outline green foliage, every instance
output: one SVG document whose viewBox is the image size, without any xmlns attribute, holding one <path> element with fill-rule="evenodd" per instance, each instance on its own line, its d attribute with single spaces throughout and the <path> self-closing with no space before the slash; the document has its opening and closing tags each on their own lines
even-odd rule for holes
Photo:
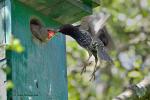
<svg viewBox="0 0 150 100">
<path fill-rule="evenodd" d="M 9 45 L 6 45 L 6 50 L 10 50 L 18 53 L 22 53 L 24 50 L 24 48 L 21 44 L 20 40 L 15 38 L 14 37 Z M 7 91 L 9 91 L 13 89 L 14 87 L 14 85 L 12 81 L 11 80 L 7 80 L 6 83 L 6 87 Z M 9 67 L 8 67 L 6 64 L 2 65 L 6 67 L 2 67 L 2 69 L 8 76 L 11 72 L 11 68 Z M 4 46 L 5 48 L 5 45 Z M 2 47 L 3 47 L 3 46 L 2 45 Z M 1 98 L 0 97 L 0 99 L 1 99 Z"/>
<path fill-rule="evenodd" d="M 14 87 L 14 85 L 12 81 L 10 80 L 8 80 L 7 83 L 6 87 L 8 91 L 13 89 Z"/>
<path fill-rule="evenodd" d="M 106 27 L 107 25 L 107 29 L 113 38 L 114 42 L 116 45 L 116 49 L 112 51 L 111 52 L 110 54 L 114 61 L 114 65 L 111 65 L 106 63 L 100 64 L 100 68 L 96 74 L 96 80 L 91 82 L 87 80 L 89 80 L 92 70 L 92 66 L 88 67 L 87 72 L 80 76 L 81 66 L 83 63 L 87 58 L 87 56 L 84 50 L 82 49 L 73 41 L 72 42 L 68 41 L 67 45 L 68 73 L 68 82 L 69 96 L 69 100 L 110 100 L 114 97 L 121 93 L 124 89 L 130 85 L 138 83 L 141 79 L 143 79 L 145 75 L 149 74 L 150 66 L 150 62 L 146 61 L 150 58 L 149 53 L 150 55 L 150 23 L 149 10 L 150 4 L 150 0 L 101 0 L 101 5 L 100 10 L 105 10 L 105 11 L 110 13 L 111 17 L 108 21 Z M 99 11 L 99 8 L 93 10 L 98 11 Z M 121 54 L 122 55 L 122 59 L 120 59 Z"/>
<path fill-rule="evenodd" d="M 10 67 L 5 67 L 1 69 L 7 74 L 10 74 L 11 70 Z"/>
<path fill-rule="evenodd" d="M 24 48 L 21 44 L 19 39 L 13 39 L 10 45 L 7 46 L 7 50 L 11 50 L 17 52 L 18 53 L 22 53 L 24 50 Z"/>
</svg>

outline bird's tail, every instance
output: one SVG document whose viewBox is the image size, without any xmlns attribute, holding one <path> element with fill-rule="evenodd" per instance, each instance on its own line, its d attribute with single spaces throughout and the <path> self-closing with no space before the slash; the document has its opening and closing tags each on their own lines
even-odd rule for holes
<svg viewBox="0 0 150 100">
<path fill-rule="evenodd" d="M 113 61 L 109 55 L 107 53 L 104 47 L 100 47 L 99 45 L 98 50 L 98 55 L 100 59 L 101 57 L 101 59 L 111 63 L 113 63 Z"/>
</svg>

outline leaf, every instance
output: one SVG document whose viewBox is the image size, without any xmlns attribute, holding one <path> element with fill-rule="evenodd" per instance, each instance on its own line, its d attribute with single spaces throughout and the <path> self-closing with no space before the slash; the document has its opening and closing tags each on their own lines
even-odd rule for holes
<svg viewBox="0 0 150 100">
<path fill-rule="evenodd" d="M 21 43 L 19 39 L 13 39 L 10 45 L 7 46 L 7 49 L 10 50 L 14 51 L 18 53 L 22 53 L 24 50 L 24 48 Z"/>
<path fill-rule="evenodd" d="M 138 71 L 134 71 L 136 70 L 132 71 L 128 73 L 128 77 L 133 78 L 139 78 L 143 75 Z"/>
<path fill-rule="evenodd" d="M 14 88 L 14 85 L 12 81 L 10 80 L 8 80 L 7 83 L 6 87 L 8 91 L 9 90 L 10 90 Z"/>
</svg>

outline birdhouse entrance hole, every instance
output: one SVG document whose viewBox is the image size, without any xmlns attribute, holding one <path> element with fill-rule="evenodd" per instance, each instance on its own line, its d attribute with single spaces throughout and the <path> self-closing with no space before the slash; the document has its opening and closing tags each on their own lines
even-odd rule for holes
<svg viewBox="0 0 150 100">
<path fill-rule="evenodd" d="M 36 39 L 40 40 L 40 42 L 46 42 L 52 38 L 54 35 L 55 37 L 56 31 L 55 29 L 51 27 L 47 27 L 41 23 L 41 21 L 36 18 L 32 18 L 30 21 L 30 29 L 32 33 L 33 36 L 37 38 Z"/>
<path fill-rule="evenodd" d="M 34 36 L 35 31 L 36 32 L 38 32 L 38 28 L 39 30 L 42 26 L 41 22 L 36 18 L 32 18 L 30 21 L 30 29 Z"/>
<path fill-rule="evenodd" d="M 36 18 L 32 18 L 30 21 L 30 26 L 32 28 L 31 26 L 34 25 L 41 27 L 42 27 L 42 26 L 41 22 L 37 19 Z"/>
<path fill-rule="evenodd" d="M 40 34 L 40 30 L 43 26 L 41 22 L 38 18 L 31 18 L 30 23 L 30 29 L 31 31 L 33 36 L 37 39 L 41 41 L 44 41 L 41 39 L 42 35 Z"/>
</svg>

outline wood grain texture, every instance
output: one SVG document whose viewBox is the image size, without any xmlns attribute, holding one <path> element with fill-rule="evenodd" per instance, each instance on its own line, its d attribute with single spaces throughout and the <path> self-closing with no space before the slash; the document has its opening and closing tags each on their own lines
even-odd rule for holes
<svg viewBox="0 0 150 100">
<path fill-rule="evenodd" d="M 6 74 L 3 70 L 4 67 L 5 69 L 6 65 L 6 60 L 4 60 L 5 58 L 5 46 L 4 46 L 6 43 L 6 33 L 7 35 L 9 30 L 7 30 L 11 27 L 6 27 L 6 25 L 9 26 L 8 24 L 10 21 L 9 17 L 10 18 L 9 14 L 6 13 L 8 12 L 10 7 L 9 2 L 10 1 L 6 0 L 4 1 L 0 1 L 0 100 L 6 100 L 7 98 L 6 83 L 3 82 L 6 81 Z"/>
<path fill-rule="evenodd" d="M 53 18 L 53 20 L 58 21 L 60 23 L 73 23 L 78 21 L 83 17 L 92 13 L 92 8 L 99 6 L 99 4 L 95 1 L 97 0 L 18 0 L 21 2 L 25 4 L 26 5 L 27 5 L 33 9 L 34 9 L 47 16 L 50 18 Z"/>
<path fill-rule="evenodd" d="M 42 43 L 37 40 L 33 38 L 32 34 L 30 31 L 30 18 L 34 16 L 38 18 L 42 21 L 45 26 L 56 27 L 58 27 L 60 24 L 53 21 L 47 17 L 44 16 L 38 12 L 19 2 L 14 0 L 12 3 L 12 33 L 16 38 L 20 39 L 21 42 L 25 49 L 25 51 L 21 54 L 20 54 L 13 52 L 7 52 L 8 62 L 9 66 L 13 67 L 12 68 L 12 74 L 10 77 L 13 81 L 15 85 L 15 87 L 12 92 L 12 94 L 13 100 L 67 100 L 67 84 L 66 65 L 66 57 L 65 42 L 65 38 L 64 36 L 60 34 L 56 36 L 50 41 L 46 43 Z"/>
</svg>

